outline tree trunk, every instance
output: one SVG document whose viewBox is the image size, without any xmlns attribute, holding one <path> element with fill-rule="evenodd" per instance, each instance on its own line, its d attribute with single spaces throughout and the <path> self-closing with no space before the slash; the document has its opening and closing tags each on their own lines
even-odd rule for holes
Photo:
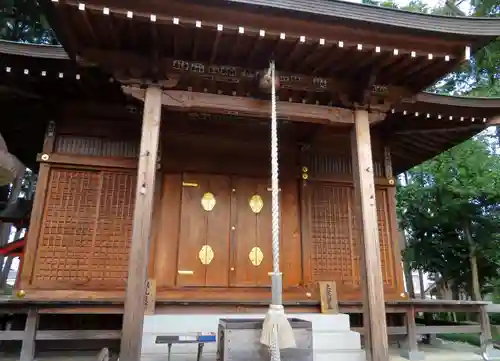
<svg viewBox="0 0 500 361">
<path fill-rule="evenodd" d="M 471 272 L 472 292 L 471 296 L 474 301 L 479 301 L 482 299 L 480 289 L 478 269 L 477 260 L 475 249 L 476 248 L 471 234 L 470 229 L 467 223 L 464 228 L 465 233 L 469 246 L 469 259 L 471 267 Z"/>
<path fill-rule="evenodd" d="M 479 301 L 482 299 L 480 290 L 479 279 L 478 271 L 477 258 L 475 254 L 471 254 L 469 258 L 471 266 L 472 289 L 472 299 L 475 301 Z"/>
<path fill-rule="evenodd" d="M 421 299 L 425 299 L 425 293 L 424 278 L 423 271 L 421 270 L 418 271 L 419 279 L 420 293 L 420 297 Z"/>
<path fill-rule="evenodd" d="M 411 265 L 408 261 L 404 259 L 403 261 L 405 278 L 406 278 L 407 291 L 410 299 L 415 299 L 415 290 L 413 281 L 413 277 Z M 401 249 L 404 250 L 408 246 L 408 242 L 405 233 L 405 231 L 400 224 L 399 231 L 401 239 Z M 409 182 L 408 176 L 407 172 L 404 172 L 405 186 L 407 186 Z"/>
<path fill-rule="evenodd" d="M 413 281 L 413 277 L 412 270 L 408 263 L 409 262 L 404 262 L 405 271 L 404 269 L 406 279 L 407 287 L 408 294 L 411 299 L 415 299 L 415 293 Z"/>
<path fill-rule="evenodd" d="M 413 281 L 412 270 L 409 262 L 405 259 L 403 259 L 404 274 L 405 276 L 407 292 L 411 300 L 415 298 L 415 293 Z M 407 247 L 408 243 L 403 229 L 400 228 L 399 233 L 400 238 L 401 252 L 403 252 L 406 247 Z"/>
</svg>

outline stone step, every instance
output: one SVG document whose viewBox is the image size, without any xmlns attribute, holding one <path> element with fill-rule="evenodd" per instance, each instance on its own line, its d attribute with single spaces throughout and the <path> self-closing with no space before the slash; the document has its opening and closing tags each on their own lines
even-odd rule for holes
<svg viewBox="0 0 500 361">
<path fill-rule="evenodd" d="M 344 361 L 366 361 L 366 355 L 364 350 L 338 350 L 334 352 L 314 352 L 314 361 L 337 361 L 335 360 Z"/>
<path fill-rule="evenodd" d="M 315 352 L 325 353 L 334 352 L 338 350 L 344 351 L 351 350 L 361 350 L 361 342 L 359 333 L 351 331 L 346 332 L 313 332 L 313 345 Z M 143 340 L 143 345 L 148 344 L 154 347 L 143 348 L 143 355 L 164 354 L 168 352 L 168 345 L 164 344 L 155 344 L 155 335 L 145 334 Z M 172 355 L 183 354 L 195 354 L 197 351 L 197 344 L 174 344 L 171 349 Z M 216 343 L 209 343 L 204 345 L 204 354 L 216 354 Z"/>
<path fill-rule="evenodd" d="M 341 350 L 361 350 L 361 338 L 359 333 L 351 331 L 343 332 L 332 332 L 322 331 L 324 332 L 313 331 L 313 338 L 314 350 L 318 351 Z"/>
<path fill-rule="evenodd" d="M 217 332 L 219 320 L 221 318 L 248 318 L 253 319 L 264 318 L 264 314 L 215 314 L 192 315 L 187 314 L 183 315 L 154 315 L 145 317 L 141 361 L 163 361 L 168 352 L 168 345 L 155 343 L 156 337 L 162 335 L 179 335 L 202 332 L 202 333 Z M 349 316 L 344 314 L 291 314 L 290 317 L 311 321 L 313 328 L 313 341 L 315 353 L 319 359 L 314 360 L 321 361 L 339 360 L 346 361 L 366 361 L 364 354 L 361 350 L 361 342 L 359 333 L 350 331 Z M 196 358 L 197 344 L 173 344 L 172 349 L 172 361 L 189 361 Z M 216 349 L 216 343 L 207 343 L 204 348 L 204 360 L 210 361 L 215 357 Z"/>
<path fill-rule="evenodd" d="M 179 315 L 168 314 L 166 315 L 159 315 L 145 316 L 144 325 L 144 333 L 169 333 L 174 334 L 178 333 L 201 332 L 216 332 L 220 318 L 246 318 L 250 319 L 263 318 L 266 314 L 209 314 L 189 315 L 191 314 Z M 327 331 L 331 332 L 350 331 L 349 315 L 344 314 L 290 314 L 287 316 L 307 320 L 312 322 L 314 331 Z"/>
</svg>

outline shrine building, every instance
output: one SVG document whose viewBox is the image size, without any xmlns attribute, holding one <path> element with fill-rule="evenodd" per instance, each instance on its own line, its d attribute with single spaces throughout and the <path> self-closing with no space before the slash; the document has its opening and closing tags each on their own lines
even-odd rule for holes
<svg viewBox="0 0 500 361">
<path fill-rule="evenodd" d="M 22 340 L 21 361 L 32 361 L 35 351 L 62 347 L 56 341 L 95 340 L 77 347 L 116 347 L 122 361 L 151 360 L 157 346 L 150 337 L 156 332 L 216 332 L 220 315 L 260 315 L 266 313 L 271 293 L 270 95 L 258 83 L 273 59 L 278 73 L 277 112 L 279 123 L 279 138 L 281 257 L 285 310 L 313 320 L 317 360 L 388 361 L 388 339 L 397 334 L 409 340 L 402 352 L 412 360 L 419 354 L 416 336 L 433 332 L 415 327 L 415 312 L 486 312 L 486 302 L 427 302 L 408 298 L 401 256 L 403 249 L 396 216 L 396 176 L 499 123 L 500 99 L 454 97 L 429 93 L 425 90 L 472 58 L 476 52 L 500 36 L 500 19 L 434 16 L 334 0 L 129 1 L 107 0 L 40 0 L 42 9 L 62 46 L 0 42 L 0 101 L 2 108 L 0 155 L 0 180 L 5 184 L 21 180 L 26 166 L 38 175 L 33 200 L 9 199 L 0 219 L 27 228 L 26 236 L 14 246 L 0 248 L 0 255 L 20 257 L 22 269 L 15 286 L 17 296 L 0 299 L 0 308 L 14 328 L 0 328 L 0 340 Z M 320 314 L 320 281 L 335 284 L 340 314 Z M 487 316 L 473 330 L 488 336 Z M 27 315 L 25 324 L 15 315 Z M 360 334 L 364 340 L 364 354 L 361 350 Z"/>
</svg>

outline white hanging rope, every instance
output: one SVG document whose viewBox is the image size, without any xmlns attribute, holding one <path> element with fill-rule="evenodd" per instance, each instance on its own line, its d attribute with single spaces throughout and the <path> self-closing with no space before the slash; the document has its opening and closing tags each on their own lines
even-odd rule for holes
<svg viewBox="0 0 500 361">
<path fill-rule="evenodd" d="M 280 237 L 280 215 L 279 192 L 278 142 L 278 131 L 276 101 L 276 73 L 274 61 L 271 61 L 269 70 L 263 81 L 264 86 L 269 80 L 271 85 L 271 196 L 272 236 L 273 270 L 272 277 L 272 301 L 263 323 L 263 327 L 260 342 L 269 347 L 270 352 L 271 361 L 280 361 L 281 357 L 280 349 L 291 348 L 296 347 L 295 341 L 292 328 L 285 314 L 282 299 L 282 275 L 279 269 Z"/>
<path fill-rule="evenodd" d="M 272 231 L 273 278 L 272 279 L 272 305 L 282 305 L 282 298 L 281 275 L 279 269 L 279 255 L 280 251 L 279 246 L 280 231 L 279 222 L 279 178 L 278 155 L 278 139 L 276 99 L 276 74 L 274 61 L 270 61 L 271 90 L 271 177 Z M 280 361 L 281 357 L 280 352 L 280 348 L 278 344 L 278 328 L 275 324 L 272 331 L 272 340 L 270 349 L 271 355 L 271 361 Z"/>
<path fill-rule="evenodd" d="M 278 129 L 277 120 L 276 97 L 276 91 L 275 64 L 272 60 L 270 64 L 271 86 L 271 166 L 272 212 L 272 242 L 273 264 L 273 270 L 274 276 L 281 276 L 279 269 L 279 256 L 280 252 L 279 245 L 280 232 L 279 219 L 279 178 L 278 155 Z M 273 304 L 277 305 L 281 305 L 281 290 L 280 292 L 280 296 L 273 294 Z"/>
</svg>

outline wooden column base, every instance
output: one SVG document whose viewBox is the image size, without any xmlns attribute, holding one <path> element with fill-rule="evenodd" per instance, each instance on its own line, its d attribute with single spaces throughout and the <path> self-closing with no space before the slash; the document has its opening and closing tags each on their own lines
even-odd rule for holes
<svg viewBox="0 0 500 361">
<path fill-rule="evenodd" d="M 35 309 L 30 309 L 28 312 L 25 328 L 24 337 L 23 337 L 21 353 L 20 357 L 20 361 L 33 361 L 35 353 L 35 343 L 36 333 L 38 325 L 38 311 Z"/>
<path fill-rule="evenodd" d="M 415 316 L 415 311 L 414 307 L 409 307 L 406 312 L 405 323 L 406 323 L 407 333 L 405 341 L 403 342 L 401 356 L 408 359 L 412 361 L 419 361 L 425 359 L 425 354 L 418 349 Z"/>
</svg>

